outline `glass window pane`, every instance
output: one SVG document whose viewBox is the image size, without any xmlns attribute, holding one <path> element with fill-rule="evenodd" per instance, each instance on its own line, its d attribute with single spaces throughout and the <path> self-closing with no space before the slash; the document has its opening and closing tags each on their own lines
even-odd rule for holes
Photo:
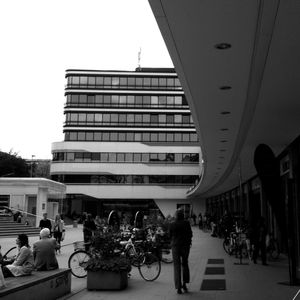
<svg viewBox="0 0 300 300">
<path fill-rule="evenodd" d="M 95 116 L 95 122 L 102 122 L 102 114 L 98 113 L 96 113 Z"/>
<path fill-rule="evenodd" d="M 137 141 L 141 141 L 142 135 L 141 133 L 134 133 L 134 140 Z"/>
<path fill-rule="evenodd" d="M 126 99 L 127 99 L 125 95 L 120 95 L 119 97 L 119 101 L 120 105 L 126 105 Z"/>
<path fill-rule="evenodd" d="M 104 85 L 107 86 L 111 86 L 111 77 L 104 77 Z"/>
<path fill-rule="evenodd" d="M 150 114 L 143 114 L 143 123 L 150 123 Z"/>
<path fill-rule="evenodd" d="M 151 106 L 158 106 L 158 96 L 151 96 Z"/>
<path fill-rule="evenodd" d="M 170 87 L 174 87 L 174 78 L 168 78 L 167 81 L 167 86 Z"/>
<path fill-rule="evenodd" d="M 174 137 L 173 134 L 174 133 L 167 133 L 167 141 L 169 142 L 173 142 Z"/>
<path fill-rule="evenodd" d="M 158 134 L 156 133 L 151 133 L 151 142 L 155 142 L 158 141 Z"/>
<path fill-rule="evenodd" d="M 109 162 L 116 162 L 116 153 L 110 152 L 109 155 Z"/>
<path fill-rule="evenodd" d="M 85 139 L 85 132 L 78 132 L 78 140 L 80 141 L 84 141 Z"/>
<path fill-rule="evenodd" d="M 121 77 L 120 80 L 120 86 L 125 87 L 127 87 L 127 77 Z"/>
<path fill-rule="evenodd" d="M 149 153 L 142 153 L 142 162 L 147 163 L 149 162 Z"/>
<path fill-rule="evenodd" d="M 133 77 L 129 77 L 128 80 L 128 86 L 130 87 L 134 87 L 135 85 L 135 78 Z"/>
<path fill-rule="evenodd" d="M 126 133 L 124 132 L 120 132 L 119 135 L 119 141 L 126 141 Z"/>
<path fill-rule="evenodd" d="M 87 102 L 87 95 L 82 95 L 82 93 L 79 97 L 79 103 L 82 104 L 86 104 Z"/>
<path fill-rule="evenodd" d="M 134 114 L 128 114 L 127 117 L 127 123 L 134 123 Z"/>
<path fill-rule="evenodd" d="M 89 141 L 93 141 L 93 132 L 87 132 L 86 135 L 86 140 Z"/>
<path fill-rule="evenodd" d="M 70 132 L 70 140 L 75 141 L 77 140 L 77 132 Z"/>
<path fill-rule="evenodd" d="M 151 100 L 150 96 L 143 96 L 143 106 L 149 106 L 151 104 Z"/>
<path fill-rule="evenodd" d="M 119 123 L 121 124 L 122 122 L 122 124 L 126 123 L 127 118 L 126 114 L 120 114 L 119 117 Z"/>
<path fill-rule="evenodd" d="M 159 123 L 161 124 L 165 124 L 166 122 L 166 115 L 164 114 L 160 114 L 159 117 Z"/>
<path fill-rule="evenodd" d="M 189 133 L 183 133 L 182 136 L 182 137 L 183 140 L 181 141 L 185 142 L 189 142 Z"/>
<path fill-rule="evenodd" d="M 69 161 L 74 161 L 74 156 L 75 158 L 74 153 L 75 152 L 68 152 L 66 156 L 66 160 Z"/>
<path fill-rule="evenodd" d="M 167 99 L 167 105 L 170 106 L 174 106 L 174 96 L 168 96 Z"/>
<path fill-rule="evenodd" d="M 134 133 L 132 132 L 127 132 L 126 135 L 126 141 L 130 141 L 128 142 L 133 141 L 134 141 Z"/>
<path fill-rule="evenodd" d="M 96 95 L 95 98 L 95 104 L 98 105 L 96 104 L 100 105 L 98 104 L 103 104 L 103 95 Z"/>
<path fill-rule="evenodd" d="M 97 141 L 101 141 L 102 139 L 102 133 L 100 132 L 94 132 L 94 140 Z"/>
<path fill-rule="evenodd" d="M 96 77 L 96 85 L 102 86 L 104 81 L 103 77 Z"/>
<path fill-rule="evenodd" d="M 166 87 L 166 81 L 167 83 L 166 78 L 159 78 L 159 86 L 162 87 Z"/>
<path fill-rule="evenodd" d="M 197 142 L 198 140 L 197 134 L 196 133 L 192 133 L 191 135 L 190 133 L 190 138 L 192 142 Z"/>
<path fill-rule="evenodd" d="M 139 123 L 138 124 L 142 123 L 142 115 L 140 114 L 136 114 L 135 117 L 135 123 Z"/>
<path fill-rule="evenodd" d="M 103 114 L 103 123 L 109 123 L 110 121 L 110 114 Z"/>
<path fill-rule="evenodd" d="M 132 162 L 133 160 L 133 153 L 125 153 L 125 161 L 128 162 Z"/>
<path fill-rule="evenodd" d="M 135 153 L 132 155 L 134 155 L 133 159 L 134 157 L 134 162 L 141 162 L 141 153 Z"/>
<path fill-rule="evenodd" d="M 146 133 L 143 133 L 142 137 L 143 135 L 143 141 L 150 141 L 150 133 L 144 132 Z"/>
<path fill-rule="evenodd" d="M 182 154 L 180 153 L 175 153 L 175 163 L 182 163 Z"/>
<path fill-rule="evenodd" d="M 178 106 L 182 105 L 182 97 L 180 96 L 175 96 L 175 105 L 180 105 Z"/>
<path fill-rule="evenodd" d="M 136 86 L 137 86 L 141 87 L 143 84 L 143 78 L 136 78 Z"/>
<path fill-rule="evenodd" d="M 94 152 L 92 154 L 91 160 L 92 158 L 92 161 L 100 161 L 100 153 Z"/>
<path fill-rule="evenodd" d="M 182 123 L 182 115 L 175 115 L 175 121 L 174 119 L 175 123 L 179 124 L 177 123 Z"/>
<path fill-rule="evenodd" d="M 95 86 L 96 82 L 96 80 L 94 76 L 89 76 L 88 79 L 88 84 L 92 86 Z"/>
<path fill-rule="evenodd" d="M 111 102 L 111 96 L 109 95 L 104 95 L 104 103 L 106 106 L 110 104 Z"/>
<path fill-rule="evenodd" d="M 167 120 L 165 121 L 169 124 L 173 124 L 174 122 L 174 115 L 167 115 Z"/>
<path fill-rule="evenodd" d="M 108 162 L 108 153 L 101 153 L 101 162 Z"/>
<path fill-rule="evenodd" d="M 152 124 L 157 124 L 158 122 L 158 115 L 153 114 L 152 113 L 150 117 L 151 123 Z"/>
<path fill-rule="evenodd" d="M 105 141 L 109 141 L 109 132 L 103 132 L 102 135 L 102 140 Z"/>
<path fill-rule="evenodd" d="M 111 114 L 111 122 L 114 123 L 118 123 L 118 114 Z"/>
<path fill-rule="evenodd" d="M 125 154 L 123 153 L 117 153 L 117 162 L 124 162 L 125 160 Z"/>
<path fill-rule="evenodd" d="M 87 76 L 81 76 L 80 79 L 80 85 L 87 85 L 88 80 Z"/>
<path fill-rule="evenodd" d="M 152 78 L 151 81 L 151 86 L 154 87 L 158 87 L 158 78 Z"/>
<path fill-rule="evenodd" d="M 78 117 L 78 121 L 81 122 L 86 122 L 86 114 L 82 113 L 80 113 Z"/>
<path fill-rule="evenodd" d="M 147 77 L 145 78 L 144 79 L 144 86 L 150 86 L 151 80 L 151 79 Z"/>
<path fill-rule="evenodd" d="M 112 85 L 115 86 L 119 85 L 119 77 L 112 77 Z"/>
<path fill-rule="evenodd" d="M 134 104 L 134 96 L 133 95 L 129 95 L 128 97 L 127 95 L 127 104 L 131 106 L 135 105 Z"/>
<path fill-rule="evenodd" d="M 135 102 L 137 106 L 142 106 L 143 104 L 143 96 L 141 96 L 137 95 L 136 97 L 135 95 Z"/>
<path fill-rule="evenodd" d="M 177 142 L 181 142 L 182 140 L 181 141 L 182 137 L 181 133 L 175 133 L 175 141 Z"/>
<path fill-rule="evenodd" d="M 166 140 L 166 134 L 164 133 L 159 133 L 159 141 L 161 142 L 165 142 Z"/>
<path fill-rule="evenodd" d="M 119 96 L 117 95 L 112 95 L 111 98 L 111 104 L 114 106 L 118 106 L 119 102 Z"/>
<path fill-rule="evenodd" d="M 110 136 L 110 140 L 113 141 L 118 141 L 118 133 L 116 132 L 111 132 Z"/>
<path fill-rule="evenodd" d="M 182 115 L 182 123 L 185 124 L 189 124 L 190 122 L 190 116 L 188 115 Z"/>
</svg>

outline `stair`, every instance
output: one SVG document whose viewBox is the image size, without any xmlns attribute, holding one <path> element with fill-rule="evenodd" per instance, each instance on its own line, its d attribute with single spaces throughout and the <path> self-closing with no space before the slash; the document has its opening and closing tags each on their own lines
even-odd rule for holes
<svg viewBox="0 0 300 300">
<path fill-rule="evenodd" d="M 1 238 L 6 237 L 17 237 L 18 234 L 26 234 L 29 236 L 38 236 L 40 231 L 40 229 L 32 226 L 27 226 L 23 223 L 18 223 L 13 221 L 13 217 L 8 215 L 0 215 L 0 236 Z"/>
</svg>

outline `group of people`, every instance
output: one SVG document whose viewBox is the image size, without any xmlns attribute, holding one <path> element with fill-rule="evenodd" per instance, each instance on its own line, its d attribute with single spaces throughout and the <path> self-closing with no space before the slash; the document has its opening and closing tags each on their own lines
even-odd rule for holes
<svg viewBox="0 0 300 300">
<path fill-rule="evenodd" d="M 41 230 L 45 228 L 49 229 L 50 233 L 51 236 L 52 234 L 57 243 L 57 251 L 60 251 L 61 242 L 64 240 L 65 234 L 65 228 L 64 223 L 60 215 L 58 213 L 55 217 L 54 221 L 52 221 L 47 217 L 47 213 L 44 213 L 43 215 L 43 219 L 40 220 L 39 227 Z"/>
<path fill-rule="evenodd" d="M 16 240 L 16 242 L 18 249 L 18 254 L 13 261 L 9 260 L 10 261 L 1 260 L 1 266 L 2 272 L 5 278 L 10 277 L 17 277 L 21 276 L 30 275 L 34 269 L 35 270 L 40 271 L 53 270 L 58 268 L 58 262 L 56 256 L 56 251 L 59 246 L 56 241 L 56 239 L 51 237 L 49 228 L 43 228 L 40 232 L 40 239 L 33 243 L 32 249 L 30 246 L 28 236 L 25 234 L 19 234 Z"/>
</svg>

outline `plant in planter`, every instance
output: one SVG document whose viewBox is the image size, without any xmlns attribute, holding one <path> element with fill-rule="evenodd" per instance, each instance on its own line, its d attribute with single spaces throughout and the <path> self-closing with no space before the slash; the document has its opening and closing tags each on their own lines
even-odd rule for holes
<svg viewBox="0 0 300 300">
<path fill-rule="evenodd" d="M 107 289 L 111 290 L 122 289 L 126 288 L 128 284 L 128 273 L 131 269 L 131 265 L 129 260 L 125 257 L 121 255 L 118 250 L 120 244 L 116 241 L 117 237 L 115 233 L 109 232 L 97 232 L 93 240 L 93 247 L 91 250 L 91 257 L 87 263 L 85 268 L 87 271 L 87 289 L 90 290 L 94 289 L 99 290 Z"/>
</svg>

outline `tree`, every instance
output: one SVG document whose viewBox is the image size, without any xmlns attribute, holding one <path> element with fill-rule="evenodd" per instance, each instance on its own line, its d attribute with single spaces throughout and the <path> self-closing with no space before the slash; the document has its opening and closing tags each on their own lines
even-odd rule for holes
<svg viewBox="0 0 300 300">
<path fill-rule="evenodd" d="M 29 169 L 27 164 L 25 160 L 18 156 L 18 154 L 11 151 L 9 153 L 1 152 L 0 150 L 0 177 L 29 177 L 30 175 Z"/>
</svg>

